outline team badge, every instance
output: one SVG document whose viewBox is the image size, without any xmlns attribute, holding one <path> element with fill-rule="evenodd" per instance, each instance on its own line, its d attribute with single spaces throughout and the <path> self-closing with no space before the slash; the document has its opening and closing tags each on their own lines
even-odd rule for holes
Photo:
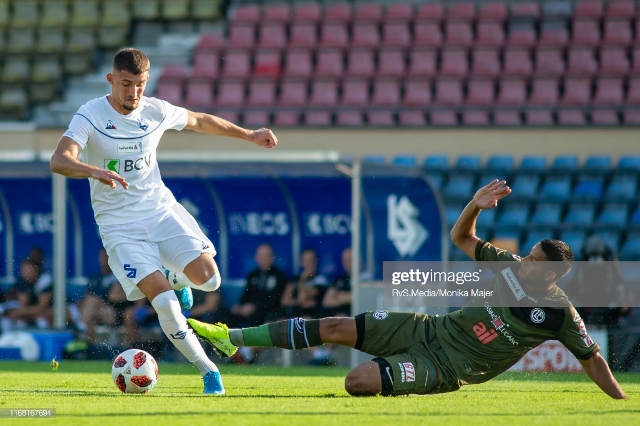
<svg viewBox="0 0 640 426">
<path fill-rule="evenodd" d="M 388 316 L 388 312 L 383 310 L 378 310 L 373 313 L 373 317 L 378 320 L 383 320 L 387 318 Z"/>
</svg>

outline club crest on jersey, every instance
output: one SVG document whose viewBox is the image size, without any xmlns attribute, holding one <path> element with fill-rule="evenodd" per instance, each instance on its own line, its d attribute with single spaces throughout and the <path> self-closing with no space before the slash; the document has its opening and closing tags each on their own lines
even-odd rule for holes
<svg viewBox="0 0 640 426">
<path fill-rule="evenodd" d="M 143 118 L 141 118 L 138 120 L 139 124 L 139 128 L 144 131 L 146 131 L 148 129 L 148 125 Z"/>
<path fill-rule="evenodd" d="M 108 130 L 112 130 L 116 129 L 116 127 L 112 120 L 108 120 L 107 122 L 106 129 Z"/>
</svg>

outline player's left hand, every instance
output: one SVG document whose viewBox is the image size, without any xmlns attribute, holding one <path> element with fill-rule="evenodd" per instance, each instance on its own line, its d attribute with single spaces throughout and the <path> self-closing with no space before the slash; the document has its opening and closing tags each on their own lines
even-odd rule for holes
<svg viewBox="0 0 640 426">
<path fill-rule="evenodd" d="M 259 146 L 267 148 L 272 148 L 276 146 L 278 141 L 277 138 L 271 130 L 266 128 L 260 128 L 260 129 L 253 131 L 250 138 L 250 141 Z"/>
</svg>

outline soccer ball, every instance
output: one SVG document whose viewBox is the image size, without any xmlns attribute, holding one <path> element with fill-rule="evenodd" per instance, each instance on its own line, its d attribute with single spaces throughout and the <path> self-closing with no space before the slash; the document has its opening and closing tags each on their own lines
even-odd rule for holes
<svg viewBox="0 0 640 426">
<path fill-rule="evenodd" d="M 139 349 L 129 349 L 118 355 L 114 361 L 112 367 L 112 377 L 115 384 L 123 393 L 146 393 L 154 387 L 157 381 L 158 373 L 158 367 L 154 358 L 146 351 Z"/>
</svg>

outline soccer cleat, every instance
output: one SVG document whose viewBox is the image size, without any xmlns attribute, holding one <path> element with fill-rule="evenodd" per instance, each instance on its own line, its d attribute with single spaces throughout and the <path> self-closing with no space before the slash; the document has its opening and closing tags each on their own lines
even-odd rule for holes
<svg viewBox="0 0 640 426">
<path fill-rule="evenodd" d="M 190 287 L 184 287 L 179 290 L 174 290 L 174 291 L 179 302 L 182 310 L 188 310 L 192 308 L 193 304 L 193 295 Z"/>
<path fill-rule="evenodd" d="M 197 336 L 211 345 L 222 357 L 229 357 L 233 355 L 237 352 L 238 348 L 231 343 L 227 326 L 221 323 L 211 324 L 201 322 L 192 318 L 187 319 L 187 321 Z"/>
<path fill-rule="evenodd" d="M 221 376 L 219 372 L 210 371 L 203 377 L 204 387 L 203 394 L 220 395 L 225 395 L 225 390 L 222 383 Z"/>
</svg>

